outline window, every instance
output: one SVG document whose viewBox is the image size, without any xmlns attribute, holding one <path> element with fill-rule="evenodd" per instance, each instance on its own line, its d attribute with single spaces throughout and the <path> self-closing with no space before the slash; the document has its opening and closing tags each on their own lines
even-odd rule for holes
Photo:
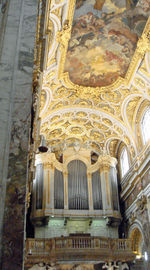
<svg viewBox="0 0 150 270">
<path fill-rule="evenodd" d="M 126 174 L 129 169 L 129 162 L 127 150 L 125 147 L 122 151 L 120 158 L 120 163 L 121 169 L 122 177 Z"/>
<path fill-rule="evenodd" d="M 150 138 L 150 107 L 144 114 L 142 118 L 141 124 L 141 128 L 143 137 L 144 144 L 146 144 Z"/>
</svg>

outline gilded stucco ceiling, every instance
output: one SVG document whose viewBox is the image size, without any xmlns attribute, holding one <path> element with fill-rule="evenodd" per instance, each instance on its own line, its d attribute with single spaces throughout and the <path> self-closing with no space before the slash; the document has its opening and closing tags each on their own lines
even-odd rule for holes
<svg viewBox="0 0 150 270">
<path fill-rule="evenodd" d="M 43 10 L 42 1 L 40 6 L 41 12 L 39 18 L 39 27 L 37 30 L 37 40 L 35 60 L 35 81 L 38 80 L 38 88 L 41 93 L 35 93 L 35 104 L 38 99 L 40 94 L 40 104 L 35 108 L 39 108 L 39 114 L 40 120 L 34 129 L 35 137 L 40 126 L 40 134 L 44 135 L 48 145 L 52 151 L 62 150 L 71 145 L 78 144 L 84 147 L 90 148 L 100 154 L 106 152 L 115 157 L 120 142 L 124 142 L 128 147 L 131 153 L 133 159 L 138 151 L 138 146 L 136 142 L 135 123 L 137 112 L 140 105 L 144 100 L 150 100 L 150 54 L 149 50 L 150 46 L 150 21 L 148 21 L 141 38 L 141 31 L 145 24 L 147 15 L 150 10 L 149 1 L 144 0 L 138 1 L 115 1 L 78 0 L 75 9 L 75 0 L 53 0 L 47 2 Z M 97 55 L 92 51 L 93 62 L 98 60 L 98 67 L 96 66 L 90 70 L 88 79 L 85 84 L 84 76 L 86 72 L 87 65 L 91 64 L 91 58 L 88 58 L 88 52 L 98 47 L 96 50 Z M 101 14 L 101 18 L 97 19 L 97 23 L 101 22 L 101 26 L 97 25 L 96 22 L 91 25 L 89 9 L 85 9 L 84 14 L 77 12 L 89 4 L 92 9 L 93 14 Z M 79 33 L 75 21 L 87 14 L 88 25 Z M 75 53 L 79 61 L 70 59 L 70 52 L 72 41 L 76 43 L 72 46 Z M 82 40 L 83 36 L 87 30 L 86 27 L 95 35 L 90 38 Z M 114 53 L 121 58 L 112 57 L 105 59 L 106 51 Z M 40 22 L 43 15 L 44 19 L 44 29 L 42 33 L 40 31 Z M 43 54 L 43 46 L 44 50 L 43 70 L 40 67 L 40 59 Z M 93 70 L 97 74 L 93 84 L 91 77 Z M 108 35 L 99 34 L 99 41 L 97 44 L 98 30 L 103 32 Z M 73 37 L 76 32 L 82 35 L 80 39 Z M 81 67 L 77 62 L 84 59 L 84 65 Z M 41 34 L 45 38 L 45 47 L 41 41 Z M 84 45 L 85 57 L 80 54 Z M 117 76 L 114 69 L 112 68 L 117 65 Z M 131 17 L 134 21 L 134 28 L 131 22 Z M 74 39 L 80 41 L 78 45 Z M 124 57 L 127 59 L 120 62 Z M 105 69 L 101 70 L 100 66 Z"/>
</svg>

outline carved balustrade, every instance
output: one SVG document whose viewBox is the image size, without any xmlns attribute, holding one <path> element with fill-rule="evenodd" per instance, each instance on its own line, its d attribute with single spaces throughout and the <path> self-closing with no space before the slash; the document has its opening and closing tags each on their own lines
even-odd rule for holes
<svg viewBox="0 0 150 270">
<path fill-rule="evenodd" d="M 71 236 L 69 237 L 64 237 L 49 239 L 26 239 L 26 264 L 30 264 L 40 262 L 40 260 L 46 262 L 50 262 L 50 260 L 65 261 L 70 260 L 81 261 L 85 260 L 87 261 L 92 259 L 94 261 L 112 260 L 128 261 L 134 259 L 135 255 L 132 249 L 132 239 L 114 239 L 98 237 L 82 236 Z"/>
</svg>

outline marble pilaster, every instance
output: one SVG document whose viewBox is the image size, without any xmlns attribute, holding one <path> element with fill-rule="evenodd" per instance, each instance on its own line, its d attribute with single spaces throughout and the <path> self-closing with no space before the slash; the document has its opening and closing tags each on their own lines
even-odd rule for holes
<svg viewBox="0 0 150 270">
<path fill-rule="evenodd" d="M 32 91 L 32 76 L 34 49 L 36 25 L 38 0 L 28 1 L 30 0 L 14 0 L 9 3 L 8 12 L 6 22 L 1 53 L 1 69 L 0 74 L 1 86 L 0 113 L 0 124 L 1 128 L 0 135 L 0 144 L 1 150 L 0 159 L 1 183 L 0 202 L 1 208 L 0 231 L 1 229 L 0 235 L 2 235 L 2 226 L 3 228 L 3 240 L 0 239 L 0 248 L 2 244 L 2 250 L 1 269 L 5 270 L 7 269 L 18 270 L 23 268 L 24 233 L 25 219 L 25 198 L 26 194 L 28 142 L 29 138 L 29 133 L 31 113 Z"/>
</svg>

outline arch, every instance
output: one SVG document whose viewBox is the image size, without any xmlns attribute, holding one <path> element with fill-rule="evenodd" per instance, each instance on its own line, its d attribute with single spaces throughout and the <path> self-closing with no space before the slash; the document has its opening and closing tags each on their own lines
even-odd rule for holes
<svg viewBox="0 0 150 270">
<path fill-rule="evenodd" d="M 120 154 L 120 169 L 121 175 L 123 178 L 128 171 L 130 167 L 129 158 L 128 151 L 126 146 L 122 147 Z"/>
<path fill-rule="evenodd" d="M 130 228 L 129 233 L 129 237 L 132 241 L 132 248 L 135 253 L 140 256 L 142 255 L 142 251 L 144 239 L 141 227 L 138 223 L 138 222 L 134 223 Z"/>
<path fill-rule="evenodd" d="M 86 167 L 90 168 L 88 167 L 91 165 L 89 161 L 86 157 L 82 156 L 81 152 L 80 151 L 76 153 L 73 153 L 69 158 L 68 156 L 64 163 L 64 171 L 65 169 L 71 161 L 75 160 L 79 160 L 86 165 Z"/>
<path fill-rule="evenodd" d="M 137 142 L 139 150 L 140 151 L 142 150 L 144 145 L 146 144 L 143 138 L 142 125 L 141 125 L 143 117 L 144 117 L 145 113 L 149 110 L 150 110 L 150 102 L 146 99 L 142 101 L 138 109 L 136 116 L 136 125 L 135 129 L 136 133 Z"/>
<path fill-rule="evenodd" d="M 147 107 L 146 110 L 145 110 L 141 120 L 141 128 L 142 136 L 144 144 L 146 144 L 150 139 L 150 128 L 149 130 L 150 124 L 150 107 Z"/>
</svg>

